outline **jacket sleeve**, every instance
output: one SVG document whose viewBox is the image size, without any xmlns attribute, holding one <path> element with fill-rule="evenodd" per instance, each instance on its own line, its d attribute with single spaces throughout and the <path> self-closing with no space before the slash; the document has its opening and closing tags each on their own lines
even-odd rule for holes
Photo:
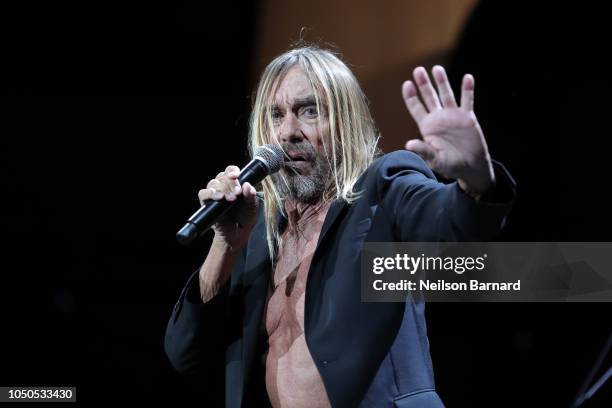
<svg viewBox="0 0 612 408">
<path fill-rule="evenodd" d="M 172 365 L 178 372 L 186 374 L 196 374 L 207 368 L 211 361 L 219 361 L 219 354 L 223 355 L 227 343 L 228 331 L 232 329 L 232 320 L 231 305 L 233 296 L 231 294 L 231 282 L 244 268 L 246 248 L 238 258 L 232 272 L 232 277 L 216 296 L 205 303 L 201 302 L 199 284 L 199 270 L 191 275 L 181 293 L 174 307 L 166 329 L 164 345 L 165 351 Z"/>
<path fill-rule="evenodd" d="M 393 221 L 395 234 L 399 241 L 487 241 L 493 239 L 503 228 L 507 216 L 514 202 L 516 194 L 516 184 L 512 177 L 501 163 L 493 161 L 496 183 L 494 187 L 477 201 L 461 190 L 457 182 L 446 184 L 437 181 L 434 174 L 420 156 L 408 151 L 397 151 L 384 156 L 380 161 L 376 173 L 378 178 L 377 183 L 379 201 L 382 207 Z"/>
</svg>

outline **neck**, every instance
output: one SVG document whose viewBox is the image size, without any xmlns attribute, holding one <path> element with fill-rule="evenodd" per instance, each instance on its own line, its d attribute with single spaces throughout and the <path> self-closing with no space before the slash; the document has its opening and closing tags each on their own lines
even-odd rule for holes
<svg viewBox="0 0 612 408">
<path fill-rule="evenodd" d="M 287 199 L 284 204 L 286 213 L 288 218 L 289 227 L 296 227 L 300 228 L 302 226 L 318 214 L 325 210 L 330 205 L 322 201 L 312 204 L 298 201 L 291 199 Z"/>
</svg>

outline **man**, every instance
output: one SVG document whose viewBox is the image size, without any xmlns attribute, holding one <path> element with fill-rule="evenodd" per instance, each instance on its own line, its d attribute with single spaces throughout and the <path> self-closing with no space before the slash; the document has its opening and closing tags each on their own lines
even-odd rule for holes
<svg viewBox="0 0 612 408">
<path fill-rule="evenodd" d="M 409 299 L 404 303 L 361 303 L 360 298 L 360 252 L 363 242 L 488 240 L 501 229 L 514 196 L 514 181 L 501 165 L 491 160 L 482 131 L 473 110 L 474 78 L 465 75 L 458 106 L 443 68 L 436 65 L 433 70 L 437 93 L 423 67 L 414 70 L 414 82 L 406 81 L 401 89 L 408 109 L 418 125 L 424 140 L 409 140 L 405 150 L 377 157 L 377 133 L 364 94 L 347 66 L 331 52 L 312 46 L 288 51 L 270 63 L 261 77 L 251 117 L 250 148 L 277 142 L 288 156 L 281 172 L 263 181 L 263 196 L 249 184 L 238 185 L 239 167 L 229 166 L 199 192 L 199 199 L 238 201 L 229 214 L 214 226 L 214 240 L 201 269 L 190 278 L 175 307 L 166 332 L 165 348 L 172 365 L 182 372 L 212 369 L 205 364 L 216 355 L 225 354 L 226 407 L 248 406 L 265 392 L 273 407 L 384 407 L 443 407 L 435 389 L 422 303 Z M 456 182 L 445 184 L 437 182 L 431 169 Z"/>
</svg>

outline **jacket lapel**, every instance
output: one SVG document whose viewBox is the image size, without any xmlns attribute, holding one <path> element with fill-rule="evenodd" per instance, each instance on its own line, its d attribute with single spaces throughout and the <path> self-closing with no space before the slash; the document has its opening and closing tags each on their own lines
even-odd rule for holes
<svg viewBox="0 0 612 408">
<path fill-rule="evenodd" d="M 333 202 L 330 207 L 327 214 L 322 227 L 319 237 L 317 245 L 317 252 L 321 243 L 325 237 L 327 233 L 335 223 L 339 216 L 348 205 L 346 201 L 341 199 Z"/>
<path fill-rule="evenodd" d="M 242 360 L 242 380 L 240 392 L 238 407 L 242 405 L 241 401 L 245 392 L 254 357 L 259 330 L 267 296 L 271 267 L 265 232 L 265 226 L 262 221 L 253 229 L 252 241 L 247 251 L 243 276 L 244 304 L 243 317 Z"/>
</svg>

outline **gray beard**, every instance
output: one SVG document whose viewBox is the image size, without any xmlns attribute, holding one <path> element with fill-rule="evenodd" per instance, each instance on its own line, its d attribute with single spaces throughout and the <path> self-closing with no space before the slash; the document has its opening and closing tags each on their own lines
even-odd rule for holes
<svg viewBox="0 0 612 408">
<path fill-rule="evenodd" d="M 272 175 L 272 180 L 282 200 L 283 199 L 291 199 L 295 201 L 307 204 L 315 204 L 321 201 L 324 192 L 330 181 L 331 170 L 325 157 L 317 155 L 313 164 L 313 168 L 311 174 L 307 175 L 300 174 L 291 167 L 285 166 L 280 170 L 287 183 L 285 183 L 279 174 Z"/>
</svg>

